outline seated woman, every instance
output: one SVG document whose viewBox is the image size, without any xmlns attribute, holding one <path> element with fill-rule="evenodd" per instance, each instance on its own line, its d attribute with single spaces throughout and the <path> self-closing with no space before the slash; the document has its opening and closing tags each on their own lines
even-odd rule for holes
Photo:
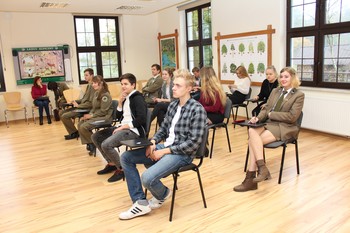
<svg viewBox="0 0 350 233">
<path fill-rule="evenodd" d="M 304 102 L 304 93 L 297 89 L 301 85 L 294 69 L 290 67 L 285 67 L 280 72 L 280 76 L 278 79 L 280 87 L 273 90 L 265 106 L 261 109 L 260 113 L 257 117 L 253 117 L 250 121 L 251 123 L 266 122 L 265 126 L 257 128 L 249 128 L 249 136 L 248 143 L 250 155 L 250 164 L 245 178 L 242 184 L 234 187 L 234 191 L 239 192 L 243 192 L 251 190 L 256 190 L 258 186 L 257 183 L 271 178 L 270 173 L 263 160 L 263 145 L 279 140 L 284 141 L 296 137 L 299 130 L 297 124 L 297 120 L 301 113 Z M 258 174 L 256 178 L 256 170 L 258 167 Z"/>
<path fill-rule="evenodd" d="M 202 67 L 200 70 L 201 84 L 199 101 L 207 112 L 208 124 L 215 124 L 223 122 L 224 118 L 224 107 L 226 103 L 226 96 L 217 77 L 213 68 L 211 67 Z"/>
<path fill-rule="evenodd" d="M 50 81 L 49 83 L 48 81 L 48 89 L 54 92 L 55 98 L 56 108 L 58 109 L 62 109 L 63 104 L 67 103 L 67 102 L 63 94 L 64 89 L 65 90 L 68 90 L 69 88 L 66 83 L 58 83 L 54 81 Z"/>
<path fill-rule="evenodd" d="M 172 92 L 173 84 L 173 79 L 172 81 L 173 75 L 173 69 L 169 68 L 165 68 L 162 72 L 162 78 L 164 81 L 161 89 L 162 93 L 162 94 L 161 98 L 154 98 L 155 105 L 151 116 L 151 123 L 157 116 L 157 122 L 159 126 L 160 126 L 163 121 L 169 105 L 173 98 L 173 90 Z"/>
<path fill-rule="evenodd" d="M 91 122 L 102 120 L 112 120 L 112 114 L 113 110 L 112 105 L 112 99 L 109 93 L 107 84 L 104 80 L 102 76 L 98 75 L 92 78 L 92 87 L 95 91 L 92 103 L 92 108 L 88 114 L 84 114 L 80 121 L 78 125 L 78 130 L 81 140 L 81 144 L 86 144 L 89 151 L 89 155 L 95 154 L 96 148 L 92 142 L 91 138 L 92 130 L 96 127 Z"/>
<path fill-rule="evenodd" d="M 253 97 L 253 98 L 256 102 L 261 101 L 252 111 L 252 116 L 257 116 L 260 112 L 261 108 L 266 104 L 272 90 L 278 86 L 278 79 L 277 81 L 278 74 L 274 66 L 268 66 L 265 72 L 266 76 L 266 78 L 263 82 L 261 87 L 260 92 L 257 96 Z"/>
<path fill-rule="evenodd" d="M 116 127 L 112 127 L 98 131 L 91 136 L 93 142 L 99 150 L 107 162 L 105 168 L 97 172 L 98 175 L 103 175 L 114 171 L 114 173 L 108 180 L 108 182 L 115 182 L 124 178 L 124 173 L 121 167 L 120 162 L 119 154 L 115 147 L 119 147 L 121 145 L 120 141 L 125 140 L 134 139 L 146 136 L 146 125 L 147 105 L 144 98 L 141 93 L 136 90 L 136 77 L 132 74 L 128 73 L 123 75 L 120 77 L 120 81 L 122 88 L 122 92 L 118 102 L 117 113 L 117 118 L 121 119 L 121 123 Z"/>
<path fill-rule="evenodd" d="M 50 115 L 49 106 L 50 101 L 47 95 L 47 89 L 45 84 L 42 84 L 42 80 L 40 76 L 37 76 L 34 78 L 34 82 L 31 91 L 32 98 L 34 99 L 34 105 L 38 107 L 39 109 L 39 119 L 40 125 L 43 125 L 43 109 L 45 109 L 45 110 L 47 117 L 48 124 L 52 124 Z"/>
<path fill-rule="evenodd" d="M 231 100 L 233 105 L 234 104 L 240 104 L 244 102 L 246 98 L 246 96 L 249 92 L 251 83 L 251 81 L 247 72 L 244 66 L 238 66 L 236 70 L 236 73 L 238 78 L 233 85 L 229 85 L 230 90 L 232 94 L 228 96 Z"/>
</svg>

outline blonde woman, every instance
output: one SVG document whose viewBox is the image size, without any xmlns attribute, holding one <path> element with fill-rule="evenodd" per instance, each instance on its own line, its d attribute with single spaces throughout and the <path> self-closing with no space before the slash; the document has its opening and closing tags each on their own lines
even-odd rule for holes
<svg viewBox="0 0 350 233">
<path fill-rule="evenodd" d="M 208 120 L 208 124 L 212 124 L 221 123 L 224 119 L 224 108 L 226 101 L 226 96 L 217 77 L 213 68 L 211 67 L 204 67 L 200 69 L 201 84 L 199 101 L 203 106 L 207 113 Z"/>
<path fill-rule="evenodd" d="M 297 121 L 301 113 L 304 103 L 304 93 L 299 90 L 300 82 L 294 69 L 290 67 L 285 67 L 280 71 L 280 75 L 278 79 L 280 87 L 273 90 L 265 106 L 261 109 L 260 114 L 256 117 L 251 118 L 250 123 L 264 122 L 267 124 L 262 127 L 256 128 L 249 128 L 249 136 L 248 143 L 250 155 L 250 164 L 245 178 L 241 185 L 234 187 L 234 191 L 239 192 L 243 192 L 251 190 L 256 190 L 258 187 L 257 183 L 271 178 L 270 173 L 264 162 L 263 155 L 263 146 L 274 141 L 279 140 L 285 141 L 296 137 L 300 128 L 297 125 Z M 256 178 L 256 171 L 258 167 L 258 174 Z"/>
<path fill-rule="evenodd" d="M 266 104 L 269 97 L 273 89 L 277 87 L 278 86 L 278 82 L 277 77 L 278 79 L 278 74 L 275 67 L 272 65 L 273 66 L 268 66 L 265 72 L 267 78 L 263 81 L 259 94 L 252 98 L 256 101 L 261 101 L 258 105 L 258 106 L 254 108 L 252 112 L 252 116 L 257 116 L 260 112 L 261 108 Z"/>
<path fill-rule="evenodd" d="M 246 68 L 243 66 L 238 66 L 236 70 L 236 74 L 238 78 L 233 85 L 229 85 L 230 90 L 232 94 L 228 97 L 232 100 L 232 104 L 239 104 L 243 103 L 246 97 L 246 96 L 249 92 L 251 84 L 251 81 L 247 72 Z"/>
</svg>

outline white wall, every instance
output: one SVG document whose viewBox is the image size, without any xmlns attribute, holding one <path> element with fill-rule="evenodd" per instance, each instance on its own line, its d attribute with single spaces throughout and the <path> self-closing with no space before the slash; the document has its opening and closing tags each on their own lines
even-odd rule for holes
<svg viewBox="0 0 350 233">
<path fill-rule="evenodd" d="M 76 60 L 73 19 L 72 15 L 68 14 L 8 13 L 0 12 L 0 33 L 3 41 L 1 50 L 4 54 L 5 77 L 7 91 L 13 91 L 18 90 L 22 92 L 26 103 L 31 105 L 30 86 L 17 86 L 15 82 L 11 49 L 15 47 L 46 46 L 66 43 L 72 46 L 72 69 L 74 85 L 78 85 L 78 76 Z M 171 7 L 160 12 L 145 16 L 122 16 L 120 22 L 122 51 L 122 65 L 123 73 L 130 72 L 134 73 L 138 79 L 148 79 L 150 75 L 150 64 L 159 63 L 158 46 L 157 36 L 159 31 L 162 35 L 173 33 L 176 28 L 179 32 L 179 50 L 180 68 L 186 67 L 186 50 L 184 20 L 184 12 L 179 12 L 176 7 Z M 276 31 L 272 40 L 272 62 L 278 70 L 285 66 L 286 51 L 286 1 L 274 0 L 259 1 L 255 0 L 236 1 L 218 0 L 212 0 L 211 6 L 212 12 L 212 22 L 214 67 L 217 72 L 217 42 L 214 38 L 218 31 L 222 35 L 261 30 L 265 29 L 270 23 Z M 324 106 L 321 100 L 318 104 L 321 110 L 316 114 L 322 114 L 322 111 L 329 111 L 333 113 L 333 119 L 325 120 L 315 123 L 314 119 L 315 113 L 310 106 L 309 99 L 313 98 L 328 99 L 341 99 L 346 102 L 350 102 L 349 90 L 322 89 L 301 87 L 306 96 L 305 102 L 303 127 L 328 132 L 332 131 L 332 126 L 324 127 L 328 123 L 338 124 L 347 123 L 337 121 L 337 116 L 349 115 L 348 108 L 332 108 L 332 106 Z M 330 132 L 345 135 L 350 135 L 350 131 L 347 126 L 342 132 Z M 0 113 L 4 108 L 4 102 L 0 97 Z M 260 87 L 253 87 L 253 95 L 258 93 Z M 14 116 L 18 119 L 23 118 L 21 112 Z M 4 121 L 4 115 L 0 114 L 0 121 Z M 244 115 L 244 111 L 240 111 L 239 115 Z M 250 110 L 255 106 L 250 105 Z"/>
<path fill-rule="evenodd" d="M 31 85 L 16 85 L 15 73 L 13 63 L 12 48 L 21 47 L 40 47 L 66 44 L 70 45 L 73 82 L 67 84 L 70 86 L 79 86 L 77 60 L 75 46 L 75 38 L 73 18 L 72 14 L 57 14 L 49 13 L 45 14 L 35 13 L 0 12 L 0 34 L 2 39 L 1 50 L 3 58 L 4 72 L 6 87 L 6 91 L 20 91 L 22 94 L 23 103 L 30 107 L 32 106 L 32 99 L 30 93 L 31 89 Z M 151 76 L 150 67 L 153 63 L 159 63 L 158 46 L 157 36 L 158 32 L 158 14 L 152 14 L 147 16 L 124 16 L 120 18 L 121 39 L 122 49 L 121 53 L 122 57 L 122 69 L 123 73 L 129 72 L 135 74 L 138 79 L 147 79 Z M 23 112 L 19 112 L 9 113 L 9 120 L 18 119 L 23 119 Z M 0 97 L 0 112 L 3 112 L 5 105 L 3 97 Z M 50 99 L 54 100 L 53 93 L 49 90 Z M 0 121 L 4 121 L 4 116 L 0 113 Z"/>
</svg>

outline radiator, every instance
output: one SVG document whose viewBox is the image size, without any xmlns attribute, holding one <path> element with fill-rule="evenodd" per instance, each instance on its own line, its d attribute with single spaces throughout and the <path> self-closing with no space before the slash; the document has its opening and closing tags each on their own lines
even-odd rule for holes
<svg viewBox="0 0 350 233">
<path fill-rule="evenodd" d="M 304 107 L 303 109 L 304 115 L 302 123 L 302 128 L 310 129 L 323 132 L 339 135 L 343 136 L 350 137 L 350 102 L 347 98 L 346 100 L 341 99 L 311 96 L 305 95 Z"/>
</svg>

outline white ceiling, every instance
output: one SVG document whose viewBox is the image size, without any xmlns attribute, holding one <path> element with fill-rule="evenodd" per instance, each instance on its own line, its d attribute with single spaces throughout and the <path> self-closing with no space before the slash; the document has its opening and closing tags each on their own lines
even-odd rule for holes
<svg viewBox="0 0 350 233">
<path fill-rule="evenodd" d="M 25 12 L 48 13 L 77 13 L 84 14 L 116 14 L 120 15 L 123 14 L 144 15 L 152 13 L 175 5 L 179 5 L 184 4 L 188 2 L 192 2 L 194 0 L 45 0 L 0 0 L 0 12 Z M 65 8 L 61 9 L 44 8 L 40 8 L 40 6 L 43 2 L 52 3 L 66 3 L 68 4 Z M 141 7 L 141 9 L 133 10 L 117 10 L 117 8 L 122 6 L 134 6 Z"/>
</svg>

